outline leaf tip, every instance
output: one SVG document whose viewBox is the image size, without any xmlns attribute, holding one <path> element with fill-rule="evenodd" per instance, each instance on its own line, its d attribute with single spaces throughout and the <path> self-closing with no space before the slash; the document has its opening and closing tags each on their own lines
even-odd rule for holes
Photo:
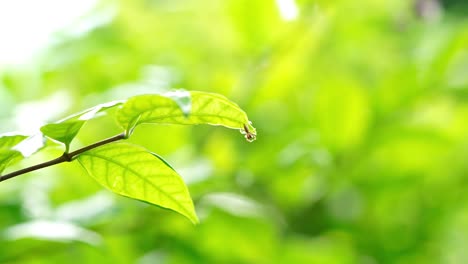
<svg viewBox="0 0 468 264">
<path fill-rule="evenodd" d="M 198 225 L 200 223 L 199 219 L 195 213 L 190 219 L 191 223 L 194 225 Z"/>
<path fill-rule="evenodd" d="M 240 129 L 241 134 L 243 134 L 245 138 L 248 142 L 252 142 L 256 140 L 256 129 L 252 126 L 250 120 L 249 123 L 242 126 L 244 127 Z"/>
</svg>

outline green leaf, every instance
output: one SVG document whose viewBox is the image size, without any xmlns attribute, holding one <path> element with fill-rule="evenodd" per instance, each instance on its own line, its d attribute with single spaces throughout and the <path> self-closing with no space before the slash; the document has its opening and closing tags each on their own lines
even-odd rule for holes
<svg viewBox="0 0 468 264">
<path fill-rule="evenodd" d="M 109 144 L 86 152 L 78 156 L 77 160 L 93 178 L 105 187 L 118 194 L 148 202 L 169 209 L 173 210 L 185 216 L 194 223 L 198 222 L 193 203 L 187 188 L 181 177 L 161 158 L 142 147 L 123 142 Z"/>
<path fill-rule="evenodd" d="M 137 125 L 145 123 L 158 124 L 179 124 L 190 125 L 203 124 L 218 125 L 240 130 L 246 137 L 249 141 L 253 141 L 256 135 L 256 131 L 249 120 L 245 112 L 237 105 L 223 96 L 211 93 L 190 91 L 191 105 L 189 114 L 187 116 L 187 102 L 182 108 L 179 101 L 174 100 L 172 95 L 142 95 L 129 98 L 127 101 L 117 113 L 117 119 L 119 123 L 125 130 L 127 134 L 131 134 L 133 130 Z"/>
<path fill-rule="evenodd" d="M 4 148 L 8 149 L 13 147 L 22 141 L 27 138 L 27 136 L 21 135 L 12 135 L 6 134 L 4 135 L 0 135 L 0 148 Z"/>
<path fill-rule="evenodd" d="M 22 154 L 17 150 L 11 149 L 27 138 L 28 137 L 23 135 L 9 134 L 0 135 L 0 175 L 6 168 L 6 167 L 24 158 Z"/>
<path fill-rule="evenodd" d="M 71 120 L 60 123 L 49 124 L 45 125 L 40 129 L 42 133 L 48 137 L 60 142 L 64 143 L 68 152 L 70 144 L 81 128 L 84 125 L 85 121 L 81 120 Z"/>
<path fill-rule="evenodd" d="M 21 153 L 19 151 L 7 149 L 0 149 L 0 173 L 2 173 L 8 165 L 9 165 L 22 159 L 23 157 Z"/>
<path fill-rule="evenodd" d="M 98 105 L 82 112 L 68 117 L 57 122 L 52 124 L 47 124 L 41 127 L 41 132 L 46 136 L 50 138 L 65 144 L 67 153 L 72 141 L 76 136 L 84 124 L 89 120 L 94 118 L 98 116 L 98 114 L 110 109 L 123 103 L 123 101 L 114 101 L 107 103 Z"/>
</svg>

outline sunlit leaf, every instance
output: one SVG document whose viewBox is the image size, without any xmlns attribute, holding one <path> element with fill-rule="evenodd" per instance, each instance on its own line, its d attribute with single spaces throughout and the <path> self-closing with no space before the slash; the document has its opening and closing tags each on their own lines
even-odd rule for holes
<svg viewBox="0 0 468 264">
<path fill-rule="evenodd" d="M 165 161 L 156 155 L 148 152 L 145 148 L 127 143 L 114 143 L 82 153 L 77 159 L 90 175 L 102 185 L 114 192 L 122 195 L 141 200 L 166 208 L 173 210 L 185 216 L 195 223 L 198 221 L 190 195 L 187 188 L 182 179 Z"/>
<path fill-rule="evenodd" d="M 27 138 L 27 136 L 21 135 L 0 135 L 0 148 L 11 148 L 13 147 L 22 141 Z"/>
<path fill-rule="evenodd" d="M 52 124 L 47 124 L 41 127 L 41 132 L 46 136 L 60 142 L 65 143 L 67 152 L 72 141 L 78 133 L 83 125 L 89 120 L 95 118 L 99 113 L 103 113 L 104 111 L 123 103 L 122 101 L 114 101 L 107 103 L 98 105 L 82 112 L 68 117 L 57 122 Z"/>
<path fill-rule="evenodd" d="M 22 135 L 10 134 L 6 135 L 1 135 L 0 138 L 0 174 L 10 165 L 22 159 L 23 155 L 17 150 L 11 149 L 27 138 L 27 136 Z"/>
<path fill-rule="evenodd" d="M 7 149 L 0 149 L 0 173 L 2 173 L 8 165 L 9 165 L 22 159 L 23 157 L 19 151 Z"/>
<path fill-rule="evenodd" d="M 61 123 L 48 124 L 41 127 L 41 132 L 45 135 L 57 141 L 61 142 L 65 144 L 68 150 L 70 144 L 73 139 L 77 134 L 83 125 L 84 125 L 85 121 L 81 120 L 72 120 Z"/>
<path fill-rule="evenodd" d="M 161 124 L 179 124 L 190 125 L 203 124 L 218 125 L 243 131 L 249 141 L 254 140 L 256 133 L 255 129 L 251 124 L 245 112 L 236 104 L 224 97 L 216 94 L 196 91 L 191 91 L 191 106 L 189 115 L 187 116 L 180 104 L 169 96 L 161 95 L 142 95 L 133 97 L 128 100 L 117 113 L 117 119 L 121 126 L 130 134 L 137 125 L 144 123 Z"/>
</svg>

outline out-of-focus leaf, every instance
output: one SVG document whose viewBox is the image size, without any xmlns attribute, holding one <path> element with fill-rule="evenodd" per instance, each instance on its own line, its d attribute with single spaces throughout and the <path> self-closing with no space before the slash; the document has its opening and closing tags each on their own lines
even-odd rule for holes
<svg viewBox="0 0 468 264">
<path fill-rule="evenodd" d="M 46 136 L 60 142 L 65 144 L 67 152 L 72 141 L 80 130 L 83 125 L 89 120 L 95 118 L 98 114 L 110 109 L 123 103 L 123 101 L 115 101 L 107 103 L 98 105 L 82 112 L 68 117 L 57 122 L 52 124 L 47 124 L 41 127 L 41 132 Z"/>
<path fill-rule="evenodd" d="M 7 149 L 0 149 L 0 173 L 2 173 L 8 165 L 9 165 L 22 159 L 23 157 L 19 151 Z"/>
<path fill-rule="evenodd" d="M 63 242 L 76 241 L 81 241 L 95 246 L 101 244 L 101 238 L 98 234 L 68 222 L 41 221 L 37 220 L 12 226 L 7 229 L 3 233 L 8 240 L 15 240 L 27 238 L 32 238 L 46 240 Z"/>
<path fill-rule="evenodd" d="M 65 221 L 69 221 L 89 224 L 97 221 L 101 220 L 103 216 L 110 215 L 114 209 L 114 198 L 112 194 L 103 190 L 93 195 L 89 196 L 82 199 L 70 201 L 59 206 L 55 211 L 55 219 L 59 219 Z"/>
<path fill-rule="evenodd" d="M 223 96 L 211 93 L 192 91 L 190 92 L 191 102 L 190 112 L 187 116 L 187 99 L 182 100 L 183 96 L 175 100 L 171 95 L 142 95 L 133 97 L 128 100 L 117 113 L 117 120 L 129 135 L 137 125 L 145 123 L 158 124 L 179 124 L 190 125 L 203 124 L 218 125 L 241 130 L 249 141 L 254 140 L 256 135 L 256 130 L 251 124 L 245 112 L 237 105 Z M 181 105 L 181 101 L 186 102 Z"/>
<path fill-rule="evenodd" d="M 208 205 L 217 207 L 228 213 L 241 217 L 261 217 L 265 213 L 265 209 L 262 205 L 247 197 L 238 194 L 232 193 L 215 193 L 204 196 L 202 202 Z"/>
<path fill-rule="evenodd" d="M 118 194 L 148 202 L 159 206 L 173 210 L 185 216 L 194 223 L 198 222 L 193 203 L 187 188 L 182 179 L 163 159 L 154 154 L 150 153 L 144 148 L 126 143 L 114 143 L 82 153 L 77 159 L 80 163 L 92 177 L 105 187 Z"/>
</svg>

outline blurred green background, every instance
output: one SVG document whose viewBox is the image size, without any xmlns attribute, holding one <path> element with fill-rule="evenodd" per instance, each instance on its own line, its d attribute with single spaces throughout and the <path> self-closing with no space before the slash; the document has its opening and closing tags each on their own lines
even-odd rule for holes
<svg viewBox="0 0 468 264">
<path fill-rule="evenodd" d="M 239 104 L 248 114 L 258 132 L 258 140 L 249 145 L 237 131 L 207 126 L 147 126 L 138 128 L 130 141 L 140 144 L 166 158 L 184 178 L 189 186 L 201 223 L 195 227 L 183 217 L 167 210 L 115 195 L 99 186 L 75 163 L 63 164 L 0 183 L 0 263 L 364 263 L 467 263 L 468 256 L 468 8 L 465 1 L 407 0 L 384 1 L 240 0 L 140 0 L 32 1 L 0 1 L 0 133 L 16 130 L 33 133 L 45 122 L 50 122 L 97 104 L 138 94 L 181 88 L 221 93 Z M 120 132 L 111 117 L 105 117 L 88 123 L 75 141 L 74 149 Z M 29 158 L 8 171 L 17 169 L 58 156 L 64 149 L 58 146 Z"/>
</svg>

